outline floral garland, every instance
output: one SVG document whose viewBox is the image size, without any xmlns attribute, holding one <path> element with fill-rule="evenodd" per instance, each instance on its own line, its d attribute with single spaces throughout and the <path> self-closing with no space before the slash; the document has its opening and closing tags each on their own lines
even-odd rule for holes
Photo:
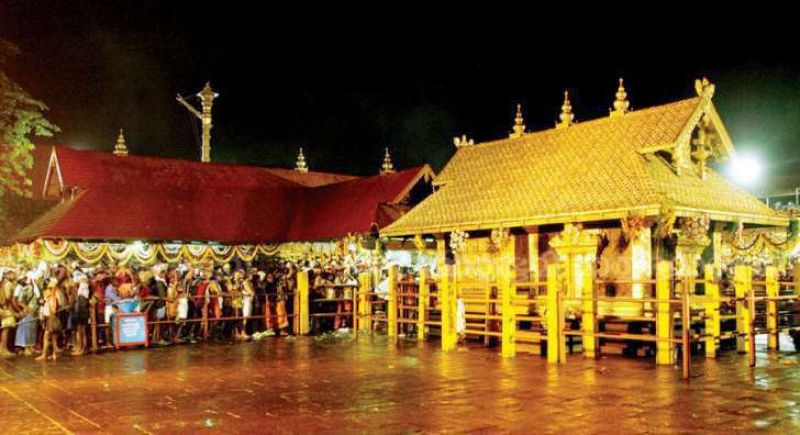
<svg viewBox="0 0 800 435">
<path fill-rule="evenodd" d="M 284 245 L 278 244 L 252 245 L 216 245 L 161 243 L 145 243 L 139 242 L 131 244 L 76 242 L 57 240 L 38 240 L 28 245 L 22 244 L 0 248 L 0 260 L 5 264 L 10 264 L 43 260 L 51 262 L 61 262 L 71 256 L 89 264 L 95 264 L 104 260 L 125 264 L 135 262 L 147 265 L 162 261 L 173 263 L 186 260 L 196 265 L 209 259 L 218 262 L 227 262 L 237 258 L 246 261 L 252 261 L 258 255 L 272 256 L 281 254 Z M 292 250 L 287 245 L 286 250 Z"/>
<path fill-rule="evenodd" d="M 469 234 L 467 232 L 460 230 L 456 230 L 451 232 L 450 237 L 450 247 L 454 252 L 459 254 L 464 252 L 466 248 L 467 242 L 469 238 Z"/>
</svg>

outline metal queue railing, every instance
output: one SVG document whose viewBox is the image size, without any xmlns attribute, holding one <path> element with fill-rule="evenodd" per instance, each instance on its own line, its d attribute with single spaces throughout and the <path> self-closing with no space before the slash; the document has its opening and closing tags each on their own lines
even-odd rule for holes
<svg viewBox="0 0 800 435">
<path fill-rule="evenodd" d="M 168 317 L 157 321 L 147 308 L 148 315 L 146 323 L 149 335 L 152 328 L 157 325 L 164 325 L 199 324 L 200 339 L 208 339 L 212 325 L 219 322 L 252 321 L 263 321 L 265 326 L 275 324 L 284 315 L 293 325 L 293 332 L 298 333 L 298 325 L 295 319 L 300 316 L 295 312 L 287 312 L 282 315 L 271 309 L 270 300 L 276 301 L 277 294 L 273 293 L 262 295 L 261 313 L 254 313 L 249 316 L 244 316 L 241 309 L 234 309 L 234 315 L 222 315 L 222 307 L 226 300 L 231 301 L 234 297 L 243 299 L 242 295 L 223 292 L 219 294 L 195 295 L 189 295 L 185 297 L 198 308 L 201 314 L 186 318 Z M 100 343 L 100 333 L 112 327 L 112 322 L 105 322 L 105 314 L 98 309 L 101 305 L 105 307 L 106 303 L 92 298 L 90 302 L 90 319 L 91 351 L 96 352 L 102 349 L 108 349 L 117 347 L 107 338 L 101 347 Z M 122 302 L 138 301 L 140 308 L 146 303 L 152 303 L 161 299 L 151 296 L 126 299 Z M 285 296 L 295 298 L 292 307 L 299 307 L 298 292 L 287 292 Z M 174 299 L 168 298 L 163 301 L 168 304 L 178 303 L 180 298 Z M 220 313 L 218 316 L 212 309 L 215 303 L 220 305 Z M 112 334 L 105 334 L 109 339 Z M 233 305 L 229 301 L 227 306 Z M 216 298 L 217 302 L 211 302 Z M 101 323 L 100 319 L 104 319 Z"/>
</svg>

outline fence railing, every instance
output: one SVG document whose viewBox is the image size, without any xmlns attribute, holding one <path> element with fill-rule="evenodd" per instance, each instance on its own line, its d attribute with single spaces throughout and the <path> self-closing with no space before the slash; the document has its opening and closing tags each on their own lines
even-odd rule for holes
<svg viewBox="0 0 800 435">
<path fill-rule="evenodd" d="M 489 280 L 458 280 L 451 265 L 435 278 L 423 267 L 418 277 L 400 278 L 396 266 L 389 267 L 387 291 L 379 291 L 375 277 L 369 273 L 359 275 L 357 284 L 323 286 L 334 291 L 327 297 L 314 299 L 308 272 L 298 272 L 296 291 L 287 295 L 293 299 L 293 310 L 284 315 L 292 321 L 295 334 L 310 334 L 312 321 L 333 317 L 358 332 L 385 329 L 392 341 L 403 335 L 423 340 L 434 335 L 440 337 L 442 350 L 455 350 L 460 340 L 470 337 L 499 342 L 501 354 L 507 357 L 516 355 L 518 344 L 537 344 L 549 362 L 563 363 L 577 344 L 586 357 L 597 358 L 610 344 L 619 343 L 626 348 L 651 350 L 658 365 L 674 365 L 680 356 L 684 377 L 690 377 L 692 349 L 703 345 L 706 357 L 717 357 L 723 342 L 734 341 L 739 352 L 748 354 L 751 367 L 756 363 L 755 336 L 766 335 L 768 349 L 778 349 L 780 333 L 800 329 L 800 298 L 796 272 L 794 281 L 780 281 L 776 267 L 767 266 L 763 278 L 753 279 L 753 269 L 746 265 L 735 266 L 733 279 L 722 279 L 717 264 L 705 265 L 702 277 L 675 278 L 670 262 L 658 262 L 654 279 L 636 280 L 596 281 L 590 264 L 585 265 L 580 295 L 569 289 L 556 264 L 547 267 L 545 281 L 515 282 L 510 272 Z M 280 314 L 270 311 L 269 295 L 263 296 L 262 312 L 242 317 L 240 310 L 228 317 L 211 312 L 212 298 L 232 298 L 230 293 L 193 297 L 201 302 L 201 314 L 182 322 L 198 324 L 203 337 L 208 337 L 210 326 L 217 322 L 259 319 L 270 325 Z M 91 309 L 91 342 L 93 350 L 97 350 L 99 331 L 110 326 L 99 321 L 97 309 Z M 605 289 L 620 285 L 636 286 L 642 290 L 635 296 L 608 296 Z M 149 320 L 147 326 L 171 323 L 175 320 Z M 336 303 L 336 311 L 319 309 L 322 305 Z M 615 308 L 626 308 L 623 314 L 615 312 Z"/>
<path fill-rule="evenodd" d="M 706 356 L 713 358 L 719 354 L 722 342 L 735 339 L 737 351 L 748 354 L 751 365 L 755 365 L 755 336 L 766 334 L 768 349 L 778 349 L 778 334 L 800 329 L 800 298 L 796 281 L 779 281 L 777 267 L 767 267 L 763 279 L 755 281 L 750 266 L 737 266 L 732 280 L 721 280 L 718 265 L 705 265 L 702 277 L 675 277 L 670 262 L 659 262 L 656 268 L 656 279 L 595 281 L 589 265 L 583 274 L 582 293 L 577 295 L 569 293 L 556 265 L 548 266 L 545 282 L 513 282 L 508 275 L 494 280 L 458 281 L 451 269 L 434 280 L 425 268 L 417 279 L 395 280 L 397 269 L 390 269 L 386 308 L 378 319 L 369 307 L 360 309 L 359 314 L 371 326 L 375 322 L 385 323 L 389 337 L 396 339 L 399 333 L 415 330 L 417 339 L 424 339 L 430 335 L 440 335 L 443 350 L 454 349 L 463 336 L 499 340 L 501 355 L 515 356 L 518 343 L 530 342 L 535 336 L 549 362 L 562 363 L 566 361 L 569 349 L 578 344 L 586 357 L 595 358 L 613 343 L 654 354 L 658 365 L 673 365 L 680 359 L 684 376 L 688 378 L 691 372 L 691 354 L 702 347 Z M 603 292 L 609 285 L 637 285 L 643 290 L 637 297 L 608 296 Z M 361 297 L 374 296 L 371 291 L 362 286 Z M 459 308 L 466 326 L 457 327 Z M 625 314 L 616 314 L 614 308 L 625 308 Z"/>
</svg>

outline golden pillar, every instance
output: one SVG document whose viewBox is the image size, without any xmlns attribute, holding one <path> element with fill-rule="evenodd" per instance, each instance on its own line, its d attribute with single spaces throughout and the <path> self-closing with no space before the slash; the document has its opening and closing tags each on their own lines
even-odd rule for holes
<svg viewBox="0 0 800 435">
<path fill-rule="evenodd" d="M 528 252 L 530 281 L 533 283 L 532 290 L 534 294 L 538 293 L 539 288 L 536 288 L 540 280 L 539 247 L 539 236 L 538 232 L 529 232 L 527 236 L 528 240 Z"/>
<path fill-rule="evenodd" d="M 777 300 L 773 299 L 766 302 L 766 324 L 768 332 L 768 348 L 777 350 L 779 346 L 779 331 L 778 304 Z M 778 271 L 776 266 L 769 266 L 765 268 L 766 290 L 766 296 L 769 298 L 776 298 L 779 294 Z"/>
<path fill-rule="evenodd" d="M 419 277 L 418 313 L 417 326 L 417 337 L 418 341 L 425 341 L 426 324 L 428 316 L 428 308 L 430 291 L 429 280 L 430 272 L 427 266 L 421 269 Z"/>
<path fill-rule="evenodd" d="M 456 321 L 456 309 L 455 292 L 453 288 L 452 277 L 454 272 L 452 265 L 446 265 L 440 274 L 439 302 L 441 307 L 441 342 L 442 350 L 447 351 L 455 349 L 457 344 Z"/>
<path fill-rule="evenodd" d="M 597 289 L 594 285 L 594 268 L 592 263 L 584 261 L 583 266 L 584 270 L 583 275 L 584 282 L 583 289 L 583 310 L 581 319 L 582 339 L 582 344 L 584 351 L 584 355 L 588 358 L 595 358 L 598 356 L 599 344 L 595 334 L 598 328 L 597 323 Z"/>
<path fill-rule="evenodd" d="M 736 321 L 737 343 L 737 351 L 741 353 L 747 352 L 749 348 L 749 338 L 748 334 L 750 326 L 750 322 L 751 314 L 748 302 L 752 288 L 752 268 L 745 265 L 737 265 L 734 270 L 734 282 L 736 301 Z"/>
<path fill-rule="evenodd" d="M 558 266 L 553 264 L 547 266 L 547 279 L 546 314 L 545 318 L 547 331 L 547 360 L 551 363 L 562 363 L 566 362 L 566 345 L 564 337 L 564 310 L 562 286 L 559 285 Z"/>
<path fill-rule="evenodd" d="M 706 357 L 711 358 L 716 358 L 719 344 L 721 330 L 720 319 L 720 291 L 718 281 L 720 275 L 719 266 L 716 262 L 715 264 L 705 264 L 704 269 L 705 304 L 704 305 L 706 318 L 705 321 L 705 331 L 708 336 L 705 342 L 705 349 Z"/>
<path fill-rule="evenodd" d="M 514 302 L 516 298 L 516 286 L 512 283 L 516 282 L 515 263 L 516 246 L 514 237 L 509 235 L 505 230 L 496 230 L 497 233 L 503 231 L 503 237 L 496 236 L 494 243 L 499 245 L 499 251 L 497 271 L 498 289 L 500 293 L 501 303 L 501 319 L 502 324 L 501 335 L 501 355 L 504 357 L 512 357 L 516 355 L 516 346 L 515 342 L 516 328 L 516 316 Z"/>
<path fill-rule="evenodd" d="M 309 311 L 310 307 L 309 302 L 309 272 L 304 270 L 297 273 L 297 282 L 298 300 L 297 313 L 298 317 L 295 317 L 299 323 L 298 333 L 301 335 L 306 335 L 309 333 L 310 325 L 310 320 Z"/>
<path fill-rule="evenodd" d="M 387 326 L 387 332 L 390 340 L 396 339 L 398 334 L 398 296 L 397 285 L 398 270 L 396 265 L 391 265 L 388 270 L 388 289 L 387 316 L 388 328 Z"/>
<path fill-rule="evenodd" d="M 657 337 L 656 346 L 656 363 L 659 365 L 670 365 L 674 364 L 674 358 L 673 345 L 672 341 L 674 328 L 672 307 L 670 301 L 673 294 L 671 286 L 672 264 L 668 261 L 661 261 L 657 263 L 656 278 L 656 333 Z"/>
<path fill-rule="evenodd" d="M 563 231 L 550 241 L 550 246 L 555 249 L 563 266 L 564 280 L 566 284 L 566 295 L 568 299 L 580 298 L 584 290 L 584 263 L 594 263 L 598 244 L 598 235 L 596 231 L 584 230 L 579 225 L 566 224 Z M 573 303 L 569 305 L 577 305 Z"/>
</svg>

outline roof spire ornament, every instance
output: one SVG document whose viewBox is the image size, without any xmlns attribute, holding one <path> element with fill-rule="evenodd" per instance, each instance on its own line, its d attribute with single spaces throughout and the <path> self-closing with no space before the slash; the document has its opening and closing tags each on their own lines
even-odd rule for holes
<svg viewBox="0 0 800 435">
<path fill-rule="evenodd" d="M 706 97 L 710 99 L 714 96 L 715 87 L 706 77 L 702 77 L 702 79 L 695 80 L 695 89 L 699 97 Z"/>
<path fill-rule="evenodd" d="M 302 147 L 299 148 L 299 153 L 297 158 L 295 171 L 306 173 L 308 172 L 308 168 Z"/>
<path fill-rule="evenodd" d="M 114 149 L 113 154 L 120 157 L 124 157 L 128 156 L 128 150 L 125 142 L 124 133 L 122 128 L 120 128 L 118 137 Z"/>
<path fill-rule="evenodd" d="M 564 92 L 564 99 L 563 103 L 561 107 L 561 113 L 559 116 L 560 122 L 556 124 L 556 128 L 564 128 L 568 127 L 574 123 L 574 115 L 572 111 L 572 106 L 569 99 L 569 95 L 567 89 Z"/>
<path fill-rule="evenodd" d="M 613 104 L 613 109 L 610 114 L 613 117 L 622 115 L 628 111 L 630 103 L 627 99 L 627 93 L 624 86 L 624 82 L 623 78 L 619 78 L 619 86 L 615 96 L 616 98 Z"/>
<path fill-rule="evenodd" d="M 514 124 L 512 128 L 512 132 L 508 137 L 513 138 L 521 137 L 524 132 L 525 134 L 525 129 L 524 120 L 522 114 L 521 104 L 516 104 L 516 112 L 514 120 Z"/>
<path fill-rule="evenodd" d="M 459 138 L 458 136 L 454 137 L 453 142 L 457 149 L 467 146 L 470 146 L 475 144 L 473 139 L 469 139 L 466 135 L 463 135 Z"/>
<path fill-rule="evenodd" d="M 393 173 L 395 172 L 390 153 L 388 148 L 389 147 L 385 148 L 385 153 L 380 173 L 382 175 Z"/>
</svg>

